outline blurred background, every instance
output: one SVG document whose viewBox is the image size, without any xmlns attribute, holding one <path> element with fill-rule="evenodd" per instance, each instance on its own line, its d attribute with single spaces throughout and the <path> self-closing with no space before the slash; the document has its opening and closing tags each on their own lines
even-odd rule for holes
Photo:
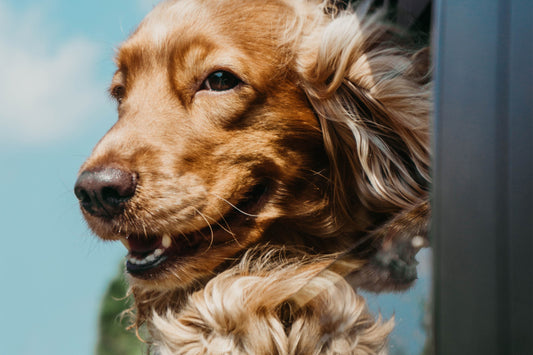
<svg viewBox="0 0 533 355">
<path fill-rule="evenodd" d="M 115 69 L 112 60 L 116 48 L 157 1 L 153 0 L 76 1 L 72 0 L 0 0 L 0 206 L 2 254 L 0 260 L 0 341 L 2 354 L 19 355 L 35 354 L 76 355 L 95 354 L 98 338 L 98 321 L 102 298 L 120 267 L 125 251 L 121 244 L 105 243 L 91 235 L 82 218 L 72 190 L 78 169 L 98 140 L 116 120 L 115 107 L 106 90 Z M 419 281 L 410 292 L 394 295 L 367 295 L 373 310 L 388 318 L 395 315 L 397 325 L 391 343 L 391 354 L 419 354 L 423 351 L 428 321 L 425 311 L 428 305 L 427 296 L 430 288 L 431 254 L 426 251 L 420 256 Z M 123 287 L 113 289 L 114 297 L 122 297 Z"/>
</svg>

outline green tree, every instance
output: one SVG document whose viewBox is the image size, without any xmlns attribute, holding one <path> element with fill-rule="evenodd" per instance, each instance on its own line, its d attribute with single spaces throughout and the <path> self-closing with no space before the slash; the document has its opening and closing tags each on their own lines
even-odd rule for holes
<svg viewBox="0 0 533 355">
<path fill-rule="evenodd" d="M 96 355 L 142 355 L 147 354 L 147 345 L 140 341 L 133 330 L 127 330 L 128 325 L 128 317 L 122 317 L 123 312 L 129 308 L 131 304 L 131 297 L 126 297 L 127 293 L 127 285 L 122 268 L 111 282 L 107 289 L 102 301 L 99 320 L 98 341 L 96 349 Z"/>
</svg>

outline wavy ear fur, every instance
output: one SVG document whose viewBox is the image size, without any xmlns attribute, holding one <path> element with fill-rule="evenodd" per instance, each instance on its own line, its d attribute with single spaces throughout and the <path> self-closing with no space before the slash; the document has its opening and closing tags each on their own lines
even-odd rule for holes
<svg viewBox="0 0 533 355">
<path fill-rule="evenodd" d="M 303 44 L 305 56 L 300 62 L 301 84 L 321 124 L 325 147 L 330 161 L 335 200 L 340 212 L 349 217 L 355 196 L 366 208 L 376 212 L 393 212 L 410 207 L 424 199 L 430 179 L 429 174 L 429 117 L 431 110 L 430 89 L 427 72 L 424 68 L 424 51 L 417 54 L 394 45 L 390 39 L 399 33 L 393 26 L 383 24 L 384 9 L 368 15 L 368 2 L 364 2 L 357 11 L 345 10 L 321 29 L 320 33 L 311 35 Z"/>
<path fill-rule="evenodd" d="M 430 117 L 432 105 L 428 50 L 415 51 L 397 45 L 401 33 L 396 27 L 384 23 L 385 9 L 369 13 L 371 2 L 366 0 L 355 10 L 325 11 L 330 1 L 324 3 L 325 21 L 303 40 L 298 64 L 302 87 L 321 124 L 325 149 L 329 158 L 332 199 L 336 214 L 355 223 L 353 214 L 361 204 L 368 210 L 379 215 L 380 224 L 371 235 L 376 253 L 365 268 L 357 272 L 358 285 L 374 291 L 405 289 L 416 279 L 416 263 L 414 258 L 421 245 L 427 245 L 427 234 L 430 216 L 428 196 L 430 156 Z"/>
</svg>

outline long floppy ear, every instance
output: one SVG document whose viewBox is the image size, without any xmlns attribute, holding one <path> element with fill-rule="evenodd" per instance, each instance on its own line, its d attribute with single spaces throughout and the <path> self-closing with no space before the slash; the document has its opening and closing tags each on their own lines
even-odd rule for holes
<svg viewBox="0 0 533 355">
<path fill-rule="evenodd" d="M 382 22 L 384 10 L 369 13 L 369 2 L 365 2 L 355 12 L 349 9 L 334 16 L 330 15 L 325 25 L 317 27 L 317 33 L 311 34 L 302 44 L 303 56 L 298 60 L 301 84 L 322 126 L 325 148 L 330 160 L 334 199 L 339 211 L 349 218 L 355 199 L 371 211 L 389 213 L 409 208 L 427 198 L 430 157 L 429 147 L 431 100 L 431 91 L 427 66 L 427 51 L 416 52 L 406 50 L 394 45 L 392 39 L 397 33 L 397 29 Z"/>
<path fill-rule="evenodd" d="M 324 19 L 302 43 L 298 64 L 302 87 L 321 124 L 325 148 L 329 158 L 332 200 L 337 216 L 344 221 L 354 221 L 353 212 L 361 203 L 367 210 L 381 214 L 382 221 L 370 235 L 373 251 L 366 266 L 350 276 L 354 285 L 374 291 L 399 290 L 409 287 L 416 278 L 416 265 L 415 256 L 420 247 L 428 244 L 426 240 L 430 217 L 430 208 L 428 198 L 430 154 L 430 132 L 431 94 L 428 49 L 416 52 L 395 45 L 399 30 L 383 22 L 385 9 L 369 13 L 371 2 L 365 0 L 357 10 L 325 11 Z"/>
</svg>

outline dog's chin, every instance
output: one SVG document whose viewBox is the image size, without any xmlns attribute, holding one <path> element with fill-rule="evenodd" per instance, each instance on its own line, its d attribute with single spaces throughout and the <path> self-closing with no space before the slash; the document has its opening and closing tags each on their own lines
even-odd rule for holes
<svg viewBox="0 0 533 355">
<path fill-rule="evenodd" d="M 196 286 L 212 276 L 215 270 L 220 264 L 232 259 L 244 246 L 260 236 L 257 229 L 237 228 L 241 235 L 246 235 L 246 241 L 238 241 L 232 236 L 228 237 L 228 232 L 221 230 L 214 230 L 211 238 L 204 234 L 212 232 L 208 230 L 202 230 L 178 237 L 160 236 L 150 236 L 146 237 L 132 236 L 125 242 L 129 247 L 129 251 L 126 257 L 126 270 L 131 285 L 149 290 L 161 290 L 184 289 Z"/>
<path fill-rule="evenodd" d="M 249 244 L 251 240 L 257 239 L 252 236 L 257 229 L 255 221 L 251 217 L 243 219 L 239 224 L 223 226 L 215 225 L 204 228 L 200 230 L 181 235 L 131 235 L 126 239 L 120 239 L 128 249 L 125 266 L 127 272 L 133 281 L 142 280 L 144 284 L 155 283 L 159 284 L 167 279 L 172 280 L 172 285 L 186 287 L 191 283 L 205 277 L 210 273 L 221 263 L 229 259 L 245 245 Z"/>
</svg>

